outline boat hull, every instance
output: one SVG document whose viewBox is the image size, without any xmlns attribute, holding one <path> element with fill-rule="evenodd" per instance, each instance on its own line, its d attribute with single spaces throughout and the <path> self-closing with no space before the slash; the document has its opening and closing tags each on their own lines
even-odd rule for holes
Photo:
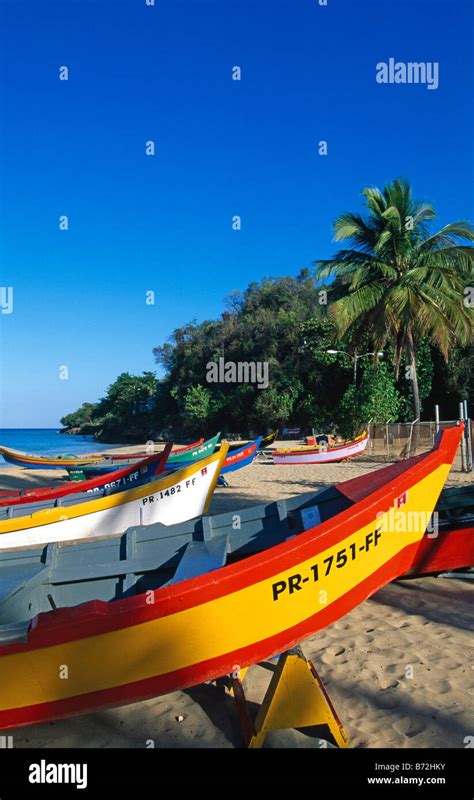
<svg viewBox="0 0 474 800">
<path fill-rule="evenodd" d="M 225 455 L 225 449 L 220 453 L 189 467 L 180 469 L 135 488 L 104 495 L 99 498 L 90 495 L 60 499 L 60 505 L 35 511 L 29 514 L 20 507 L 18 516 L 0 521 L 0 549 L 79 539 L 122 532 L 130 526 L 151 524 L 155 522 L 171 525 L 201 515 L 206 509 L 214 490 Z"/>
<path fill-rule="evenodd" d="M 124 461 L 129 461 L 148 458 L 154 450 L 154 444 L 151 448 L 151 452 L 131 453 L 110 453 L 106 456 L 111 462 Z M 204 443 L 204 439 L 202 438 L 188 445 L 173 449 L 173 454 L 176 454 L 193 449 Z"/>
<path fill-rule="evenodd" d="M 260 447 L 262 449 L 270 446 L 274 443 L 277 438 L 279 430 L 277 430 L 262 438 L 261 444 Z"/>
<path fill-rule="evenodd" d="M 137 463 L 151 455 L 151 453 L 123 454 L 93 454 L 86 456 L 69 456 L 53 457 L 36 455 L 14 450 L 9 448 L 0 447 L 0 454 L 10 464 L 30 469 L 44 469 L 42 470 L 77 468 L 83 465 L 103 465 L 107 462 L 108 469 L 115 468 L 119 469 L 124 467 L 124 461 L 130 465 Z M 220 434 L 207 442 L 201 439 L 191 445 L 176 449 L 170 456 L 175 462 L 196 460 L 212 453 Z"/>
<path fill-rule="evenodd" d="M 474 566 L 474 521 L 468 525 L 456 528 L 442 529 L 434 536 L 430 534 L 425 534 L 415 554 L 413 562 L 405 574 L 409 576 L 420 576 Z"/>
<path fill-rule="evenodd" d="M 258 437 L 255 441 L 228 454 L 223 464 L 221 474 L 224 474 L 238 470 L 252 463 L 260 447 L 262 437 Z"/>
<path fill-rule="evenodd" d="M 440 497 L 432 523 L 421 541 L 414 560 L 407 574 L 411 576 L 418 576 L 474 566 L 474 484 L 466 484 L 461 486 L 445 488 Z"/>
<path fill-rule="evenodd" d="M 248 559 L 173 585 L 112 603 L 95 602 L 38 615 L 30 627 L 25 642 L 0 646 L 0 727 L 7 728 L 69 716 L 112 705 L 128 703 L 198 684 L 257 662 L 289 648 L 339 618 L 410 567 L 424 531 L 411 531 L 407 516 L 420 511 L 431 514 L 447 476 L 459 442 L 460 428 L 444 432 L 439 448 L 420 460 L 415 459 L 406 471 L 328 521 Z M 406 534 L 396 535 L 381 530 L 381 516 L 389 514 L 392 508 L 406 518 Z M 57 679 L 58 664 L 68 665 L 68 680 Z"/>
<path fill-rule="evenodd" d="M 169 465 L 176 466 L 186 463 L 195 462 L 210 455 L 214 452 L 218 441 L 220 437 L 220 432 L 213 437 L 199 445 L 191 449 L 187 448 L 181 451 L 176 451 L 175 453 L 171 453 L 168 460 Z"/>
<path fill-rule="evenodd" d="M 256 455 L 260 445 L 261 437 L 258 437 L 258 439 L 235 450 L 228 453 L 223 463 L 221 471 L 221 475 L 238 470 L 242 468 L 250 465 L 253 461 Z M 168 459 L 165 471 L 170 463 Z M 189 466 L 191 462 L 190 462 L 184 465 Z"/>
<path fill-rule="evenodd" d="M 287 464 L 311 464 L 335 462 L 347 459 L 363 453 L 367 447 L 368 437 L 357 441 L 339 446 L 325 448 L 313 448 L 289 451 L 275 451 L 272 456 L 273 463 L 278 465 Z"/>
<path fill-rule="evenodd" d="M 103 460 L 103 455 L 93 455 L 78 457 L 69 456 L 57 457 L 40 456 L 22 452 L 3 447 L 0 447 L 0 453 L 7 463 L 29 469 L 41 469 L 45 470 L 54 469 L 65 469 L 69 466 L 73 466 L 78 464 L 99 462 Z"/>
</svg>

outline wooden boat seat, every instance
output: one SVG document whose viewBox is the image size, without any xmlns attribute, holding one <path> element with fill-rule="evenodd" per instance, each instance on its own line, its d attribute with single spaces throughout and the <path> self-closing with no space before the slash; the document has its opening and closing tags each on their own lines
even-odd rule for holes
<svg viewBox="0 0 474 800">
<path fill-rule="evenodd" d="M 229 545 L 229 535 L 223 535 L 207 541 L 192 541 L 187 544 L 174 576 L 170 583 L 172 584 L 198 576 L 213 570 L 221 568 L 226 563 Z"/>
<path fill-rule="evenodd" d="M 40 576 L 41 573 L 45 573 L 49 571 L 49 567 L 42 563 L 25 564 L 21 569 L 17 566 L 9 567 L 5 568 L 2 572 L 2 578 L 0 584 L 0 605 L 4 603 L 8 599 L 21 589 L 22 590 L 34 579 Z"/>
</svg>

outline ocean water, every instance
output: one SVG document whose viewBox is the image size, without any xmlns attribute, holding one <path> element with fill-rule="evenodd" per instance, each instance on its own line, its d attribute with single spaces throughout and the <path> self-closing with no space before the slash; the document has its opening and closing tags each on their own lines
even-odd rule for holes
<svg viewBox="0 0 474 800">
<path fill-rule="evenodd" d="M 21 450 L 35 454 L 44 454 L 53 455 L 61 453 L 67 453 L 77 455 L 111 449 L 111 445 L 95 442 L 92 436 L 72 435 L 62 435 L 58 434 L 59 429 L 0 429 L 0 445 L 14 449 Z M 0 464 L 6 464 L 5 460 L 0 455 Z"/>
</svg>

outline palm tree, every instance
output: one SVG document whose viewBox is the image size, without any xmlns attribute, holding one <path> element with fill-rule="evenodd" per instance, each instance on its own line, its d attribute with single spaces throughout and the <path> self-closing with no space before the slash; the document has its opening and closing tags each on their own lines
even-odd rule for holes
<svg viewBox="0 0 474 800">
<path fill-rule="evenodd" d="M 336 278 L 329 288 L 334 299 L 329 308 L 340 336 L 350 333 L 355 343 L 368 330 L 372 333 L 375 351 L 381 350 L 389 339 L 393 342 L 396 376 L 397 380 L 402 353 L 406 354 L 413 390 L 414 417 L 419 420 L 421 411 L 416 359 L 417 341 L 424 336 L 441 351 L 446 361 L 452 347 L 472 341 L 472 310 L 465 301 L 466 287 L 474 285 L 474 248 L 467 243 L 474 242 L 474 228 L 467 221 L 453 222 L 432 235 L 428 226 L 437 216 L 431 205 L 413 200 L 410 184 L 401 178 L 383 188 L 365 188 L 362 193 L 369 214 L 344 213 L 334 223 L 335 241 L 347 241 L 348 249 L 340 250 L 332 259 L 316 262 L 316 274 L 319 279 Z"/>
</svg>

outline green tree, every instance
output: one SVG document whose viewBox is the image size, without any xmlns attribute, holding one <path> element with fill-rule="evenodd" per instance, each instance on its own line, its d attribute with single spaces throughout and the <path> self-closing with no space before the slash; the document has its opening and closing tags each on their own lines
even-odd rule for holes
<svg viewBox="0 0 474 800">
<path fill-rule="evenodd" d="M 209 391 L 201 385 L 189 387 L 185 395 L 184 402 L 184 410 L 189 427 L 193 429 L 198 429 L 199 432 L 207 428 L 207 424 L 211 409 L 211 395 Z"/>
<path fill-rule="evenodd" d="M 417 356 L 418 343 L 424 337 L 441 352 L 446 361 L 455 345 L 466 344 L 472 337 L 472 311 L 464 305 L 465 288 L 473 282 L 473 253 L 474 229 L 469 223 L 462 221 L 449 224 L 436 233 L 430 233 L 429 226 L 437 215 L 431 205 L 414 201 L 409 183 L 399 178 L 381 190 L 377 188 L 365 188 L 362 193 L 367 209 L 367 216 L 350 212 L 342 214 L 334 224 L 335 240 L 348 242 L 348 248 L 339 251 L 332 259 L 318 262 L 316 272 L 318 280 L 336 277 L 333 287 L 328 286 L 333 298 L 330 311 L 341 337 L 350 333 L 355 342 L 370 329 L 375 351 L 383 350 L 388 340 L 393 344 L 395 371 L 397 380 L 403 353 L 411 370 L 414 418 L 420 418 L 421 408 Z"/>
<path fill-rule="evenodd" d="M 433 357 L 432 353 L 433 349 L 426 337 L 422 337 L 418 342 L 417 347 L 417 369 L 418 387 L 421 407 L 423 408 L 425 400 L 429 397 L 432 388 L 433 380 Z M 398 385 L 399 390 L 402 396 L 399 419 L 402 421 L 413 421 L 413 410 L 414 406 L 413 387 L 413 382 L 411 378 L 412 371 L 405 355 L 401 358 Z M 387 348 L 387 355 L 393 350 L 389 345 Z"/>
<path fill-rule="evenodd" d="M 91 423 L 95 409 L 95 404 L 87 402 L 84 402 L 79 409 L 61 418 L 60 422 L 64 427 L 73 428 L 84 426 Z"/>
<path fill-rule="evenodd" d="M 302 270 L 296 278 L 265 278 L 260 283 L 252 282 L 245 291 L 236 291 L 227 299 L 224 313 L 216 320 L 207 320 L 198 325 L 195 321 L 175 330 L 169 342 L 154 349 L 155 358 L 166 373 L 160 384 L 156 413 L 161 415 L 162 423 L 178 430 L 185 416 L 184 399 L 189 388 L 201 385 L 209 391 L 212 399 L 207 422 L 210 429 L 248 432 L 250 426 L 257 431 L 265 431 L 290 415 L 295 424 L 309 424 L 312 412 L 306 401 L 313 387 L 320 386 L 321 396 L 313 405 L 313 409 L 323 401 L 325 391 L 323 378 L 316 380 L 316 362 L 309 351 L 303 352 L 305 334 L 303 324 L 325 314 L 325 306 L 321 305 L 319 291 L 309 270 Z M 222 383 L 207 383 L 207 363 L 218 362 L 219 358 L 234 362 L 267 362 L 269 369 L 269 388 L 260 390 L 256 384 Z"/>
<path fill-rule="evenodd" d="M 108 387 L 105 397 L 101 398 L 94 410 L 94 418 L 101 418 L 108 414 L 112 414 L 118 422 L 127 422 L 133 417 L 146 412 L 150 397 L 155 393 L 157 386 L 157 380 L 154 372 L 144 372 L 139 376 L 126 372 L 120 374 L 116 380 Z"/>
<path fill-rule="evenodd" d="M 378 368 L 370 365 L 364 370 L 360 384 L 356 387 L 353 383 L 348 387 L 338 407 L 336 419 L 338 429 L 343 436 L 348 437 L 354 436 L 367 426 L 368 422 L 381 423 L 398 420 L 402 399 L 396 387 L 393 372 L 386 363 L 380 362 Z"/>
<path fill-rule="evenodd" d="M 266 424 L 264 430 L 268 426 L 272 428 L 278 428 L 289 419 L 294 407 L 296 393 L 292 393 L 291 388 L 286 391 L 280 391 L 270 387 L 266 390 L 262 390 L 255 400 L 254 417 L 258 420 L 266 419 Z"/>
<path fill-rule="evenodd" d="M 132 375 L 127 372 L 120 374 L 116 380 L 108 387 L 106 395 L 100 399 L 94 409 L 93 418 L 102 439 L 108 441 L 143 440 L 151 435 L 151 421 L 150 410 L 157 387 L 157 380 L 154 373 L 148 371 L 138 375 Z"/>
</svg>

